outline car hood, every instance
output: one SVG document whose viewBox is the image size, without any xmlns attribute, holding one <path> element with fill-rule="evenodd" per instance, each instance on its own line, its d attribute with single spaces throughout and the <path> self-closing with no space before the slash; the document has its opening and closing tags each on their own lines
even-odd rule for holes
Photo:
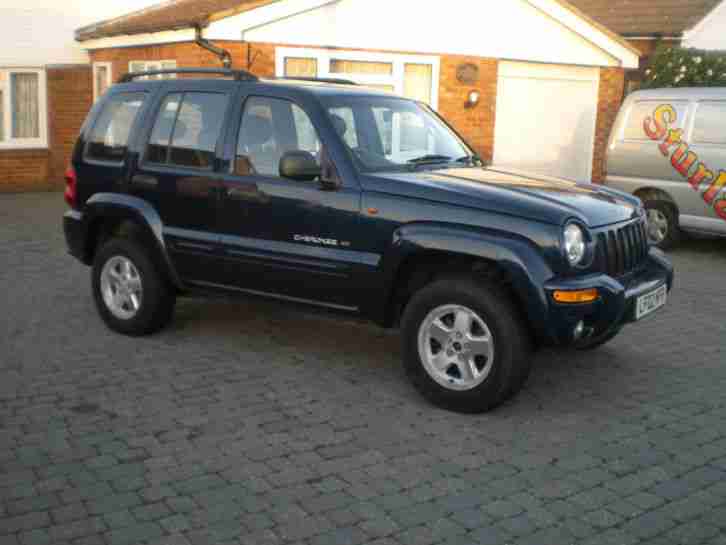
<svg viewBox="0 0 726 545">
<path fill-rule="evenodd" d="M 481 168 L 463 167 L 405 173 L 384 173 L 365 176 L 363 182 L 365 190 L 374 191 L 453 204 L 524 217 L 552 224 L 562 224 L 569 219 L 575 218 L 593 229 L 639 217 L 640 200 L 625 193 L 598 185 L 577 183 L 541 175 L 512 170 L 501 170 L 497 168 Z"/>
</svg>

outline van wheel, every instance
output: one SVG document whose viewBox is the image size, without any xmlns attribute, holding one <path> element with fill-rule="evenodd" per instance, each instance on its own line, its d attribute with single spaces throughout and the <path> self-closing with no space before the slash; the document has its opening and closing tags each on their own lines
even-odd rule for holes
<svg viewBox="0 0 726 545">
<path fill-rule="evenodd" d="M 142 246 L 131 239 L 115 238 L 104 243 L 95 255 L 92 270 L 92 286 L 95 304 L 100 315 L 109 328 L 119 333 L 132 336 L 139 336 L 153 333 L 161 329 L 171 320 L 176 298 L 172 287 Z"/>
<path fill-rule="evenodd" d="M 676 208 L 670 204 L 662 201 L 648 201 L 643 204 L 647 210 L 648 220 L 648 237 L 651 242 L 661 249 L 666 250 L 672 248 L 677 245 L 680 240 L 680 231 Z"/>
<path fill-rule="evenodd" d="M 452 276 L 436 281 L 417 292 L 406 307 L 402 321 L 402 334 L 404 365 L 410 380 L 423 396 L 439 407 L 462 413 L 481 413 L 495 408 L 519 391 L 525 383 L 531 368 L 531 339 L 520 319 L 513 302 L 492 284 L 478 281 L 465 276 Z"/>
</svg>

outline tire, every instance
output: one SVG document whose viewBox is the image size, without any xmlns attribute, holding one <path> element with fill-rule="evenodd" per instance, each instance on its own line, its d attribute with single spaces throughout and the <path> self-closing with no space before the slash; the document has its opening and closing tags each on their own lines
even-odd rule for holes
<svg viewBox="0 0 726 545">
<path fill-rule="evenodd" d="M 672 249 L 680 242 L 681 234 L 679 225 L 677 209 L 669 203 L 662 201 L 646 201 L 644 205 L 648 213 L 649 226 L 648 239 L 662 250 Z M 658 228 L 659 221 L 662 225 L 659 233 L 656 237 L 654 234 Z"/>
<path fill-rule="evenodd" d="M 577 346 L 577 350 L 582 351 L 589 351 L 597 349 L 601 347 L 609 342 L 619 335 L 622 330 L 618 329 L 600 338 L 592 339 L 586 342 L 579 346 Z"/>
<path fill-rule="evenodd" d="M 405 309 L 402 321 L 402 335 L 404 366 L 409 378 L 422 395 L 436 406 L 459 413 L 480 413 L 492 410 L 519 392 L 528 378 L 532 363 L 532 340 L 512 300 L 493 284 L 466 276 L 452 276 L 437 280 L 415 293 Z M 433 323 L 438 336 L 444 335 L 455 356 L 467 359 L 467 354 L 457 353 L 455 338 L 458 333 L 452 329 L 450 334 L 434 324 L 443 324 L 449 328 L 460 312 L 473 312 L 470 332 L 464 334 L 464 340 L 491 338 L 491 352 L 475 356 L 475 364 L 480 375 L 477 380 L 468 380 L 460 371 L 466 363 L 455 364 L 442 373 L 428 370 L 425 361 L 432 361 L 421 353 L 429 348 L 441 346 L 441 350 L 437 350 L 436 357 L 449 357 L 443 346 L 427 334 Z M 446 315 L 432 322 L 432 317 L 451 311 L 455 314 Z M 477 346 L 486 346 L 486 342 L 478 341 Z M 475 345 L 464 342 L 464 349 Z M 482 347 L 472 351 L 487 352 Z"/>
<path fill-rule="evenodd" d="M 92 285 L 94 300 L 99 314 L 108 327 L 114 331 L 128 336 L 141 336 L 155 333 L 168 324 L 172 317 L 176 298 L 175 293 L 167 278 L 140 243 L 132 239 L 122 238 L 114 238 L 104 243 L 95 254 L 92 270 Z M 113 282 L 118 283 L 117 277 L 120 271 L 129 271 L 125 266 L 126 261 L 130 262 L 132 274 L 122 274 L 129 285 L 137 278 L 139 283 L 133 283 L 134 288 L 121 288 L 135 293 L 138 309 L 132 308 L 132 299 L 127 295 L 125 305 L 115 305 L 108 302 L 109 288 L 113 293 Z"/>
</svg>

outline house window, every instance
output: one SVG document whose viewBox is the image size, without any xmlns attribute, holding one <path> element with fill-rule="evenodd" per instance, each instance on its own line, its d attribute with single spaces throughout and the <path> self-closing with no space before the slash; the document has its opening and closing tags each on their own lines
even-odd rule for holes
<svg viewBox="0 0 726 545">
<path fill-rule="evenodd" d="M 93 63 L 93 70 L 94 100 L 98 100 L 108 89 L 111 85 L 112 79 L 112 68 L 111 63 L 105 62 Z"/>
<path fill-rule="evenodd" d="M 338 78 L 352 80 L 358 84 L 379 90 L 392 92 L 437 107 L 440 63 L 437 57 L 399 55 L 331 50 L 319 50 L 300 48 L 276 48 L 276 67 L 277 76 L 290 78 L 301 77 Z"/>
<path fill-rule="evenodd" d="M 38 148 L 47 147 L 46 80 L 44 71 L 37 69 L 0 69 L 0 148 Z"/>
<path fill-rule="evenodd" d="M 177 60 L 163 60 L 161 61 L 131 61 L 129 64 L 129 71 L 135 73 L 150 71 L 165 70 L 172 70 L 177 68 Z M 138 78 L 139 80 L 150 79 L 173 79 L 177 76 L 173 74 L 158 75 Z"/>
</svg>

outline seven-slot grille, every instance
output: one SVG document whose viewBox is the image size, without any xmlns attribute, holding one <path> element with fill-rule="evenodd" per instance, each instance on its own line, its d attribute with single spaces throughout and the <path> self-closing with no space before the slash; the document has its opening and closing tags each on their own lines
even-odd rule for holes
<svg viewBox="0 0 726 545">
<path fill-rule="evenodd" d="M 617 228 L 604 229 L 597 234 L 597 249 L 596 262 L 599 271 L 614 277 L 620 277 L 638 268 L 648 255 L 649 246 L 645 222 L 640 219 L 625 226 Z"/>
</svg>

